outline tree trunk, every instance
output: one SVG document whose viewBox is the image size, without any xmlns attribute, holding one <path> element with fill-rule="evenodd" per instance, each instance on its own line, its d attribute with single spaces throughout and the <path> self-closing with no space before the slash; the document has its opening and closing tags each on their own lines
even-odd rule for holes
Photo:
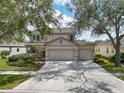
<svg viewBox="0 0 124 93">
<path fill-rule="evenodd" d="M 121 65 L 121 56 L 120 49 L 117 49 L 115 55 L 115 66 L 120 67 Z"/>
</svg>

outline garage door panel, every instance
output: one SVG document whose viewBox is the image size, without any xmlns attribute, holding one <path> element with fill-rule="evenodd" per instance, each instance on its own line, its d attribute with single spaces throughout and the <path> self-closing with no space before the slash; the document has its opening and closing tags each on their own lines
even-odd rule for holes
<svg viewBox="0 0 124 93">
<path fill-rule="evenodd" d="M 80 50 L 79 53 L 79 59 L 82 60 L 89 60 L 93 58 L 93 51 L 91 50 L 87 50 L 83 49 L 85 50 Z"/>
<path fill-rule="evenodd" d="M 48 59 L 52 61 L 55 61 L 53 60 L 58 61 L 63 61 L 74 60 L 74 51 L 72 50 L 65 50 L 57 49 L 59 50 L 55 49 L 53 50 L 49 50 L 48 53 Z"/>
</svg>

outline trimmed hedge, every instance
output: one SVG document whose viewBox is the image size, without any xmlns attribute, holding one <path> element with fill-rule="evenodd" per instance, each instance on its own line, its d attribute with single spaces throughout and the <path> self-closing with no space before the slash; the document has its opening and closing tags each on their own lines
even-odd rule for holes
<svg viewBox="0 0 124 93">
<path fill-rule="evenodd" d="M 18 55 L 14 55 L 8 58 L 8 63 L 7 61 L 8 65 L 20 66 L 23 66 L 34 65 L 34 61 L 36 61 L 38 59 L 36 55 L 32 54 L 20 54 Z"/>
<path fill-rule="evenodd" d="M 1 54 L 0 54 L 3 60 L 4 58 L 5 60 L 6 56 L 9 56 L 10 55 L 10 51 L 1 51 Z"/>
<path fill-rule="evenodd" d="M 36 55 L 32 54 L 20 54 L 16 55 L 12 55 L 12 56 L 8 58 L 9 62 L 13 62 L 21 59 L 24 60 L 28 60 L 29 59 L 34 61 L 38 59 Z"/>
</svg>

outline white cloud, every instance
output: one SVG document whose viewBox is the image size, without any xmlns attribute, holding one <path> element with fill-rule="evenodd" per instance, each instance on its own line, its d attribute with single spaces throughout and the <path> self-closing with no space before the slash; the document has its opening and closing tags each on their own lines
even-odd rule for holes
<svg viewBox="0 0 124 93">
<path fill-rule="evenodd" d="M 59 10 L 55 10 L 55 12 L 54 16 L 57 17 L 61 15 L 61 12 Z"/>
<path fill-rule="evenodd" d="M 58 10 L 55 10 L 55 15 L 54 13 L 55 18 L 57 18 L 60 24 L 60 27 L 64 27 L 62 28 L 66 27 L 70 27 L 71 25 L 70 26 L 67 24 L 74 22 L 76 20 L 74 19 L 73 18 L 68 16 L 64 14 L 60 14 L 62 13 Z M 52 24 L 48 25 L 51 27 L 54 27 L 54 25 Z"/>
<path fill-rule="evenodd" d="M 62 27 L 68 27 L 68 24 L 71 22 L 75 21 L 74 18 L 70 17 L 65 14 L 62 14 L 61 11 L 57 10 L 55 10 L 55 15 L 54 16 L 59 20 L 61 28 Z M 54 0 L 54 2 L 59 4 L 64 5 L 68 3 L 72 3 L 71 2 L 70 0 Z M 50 26 L 51 28 L 51 25 Z"/>
<path fill-rule="evenodd" d="M 68 24 L 74 22 L 75 20 L 71 17 L 68 16 L 64 14 L 61 15 L 61 12 L 58 10 L 56 10 L 55 18 L 56 17 L 57 17 L 60 23 L 61 27 L 68 27 Z M 58 16 L 62 15 L 61 16 L 61 17 Z"/>
<path fill-rule="evenodd" d="M 68 24 L 74 22 L 74 19 L 71 17 L 65 16 L 67 15 L 62 15 L 62 19 L 60 19 L 60 24 L 61 22 L 62 27 L 68 27 Z"/>
</svg>

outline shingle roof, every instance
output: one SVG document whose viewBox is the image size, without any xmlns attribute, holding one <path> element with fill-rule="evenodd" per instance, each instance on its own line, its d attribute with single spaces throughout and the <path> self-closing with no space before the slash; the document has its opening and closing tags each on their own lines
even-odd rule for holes
<svg viewBox="0 0 124 93">
<path fill-rule="evenodd" d="M 3 43 L 5 44 L 0 44 L 0 47 L 11 47 L 9 46 L 14 47 L 22 47 L 26 45 L 23 43 Z"/>
<path fill-rule="evenodd" d="M 47 41 L 45 45 L 46 45 L 54 41 L 61 39 L 63 39 L 72 43 L 76 45 L 77 45 L 77 43 L 69 40 L 65 38 L 61 37 L 58 38 L 48 42 Z"/>
<path fill-rule="evenodd" d="M 25 43 L 15 41 L 5 42 L 7 41 L 0 43 L 0 45 L 25 45 Z"/>
<path fill-rule="evenodd" d="M 105 40 L 107 41 L 102 41 L 96 45 L 108 45 L 112 46 L 112 44 L 110 40 Z M 119 47 L 124 48 L 124 37 L 121 41 L 121 46 Z"/>
<path fill-rule="evenodd" d="M 83 40 L 78 40 L 75 42 L 79 45 L 97 45 L 95 43 Z"/>
<path fill-rule="evenodd" d="M 101 41 L 101 42 L 97 44 L 99 45 L 111 45 L 111 41 L 110 40 L 104 40 L 106 41 Z"/>
<path fill-rule="evenodd" d="M 55 34 L 56 34 L 60 33 L 58 34 L 63 33 L 71 33 L 69 34 L 73 33 L 76 33 L 74 29 L 75 28 L 63 28 L 57 29 L 59 28 L 53 28 L 53 31 L 51 31 Z"/>
</svg>

